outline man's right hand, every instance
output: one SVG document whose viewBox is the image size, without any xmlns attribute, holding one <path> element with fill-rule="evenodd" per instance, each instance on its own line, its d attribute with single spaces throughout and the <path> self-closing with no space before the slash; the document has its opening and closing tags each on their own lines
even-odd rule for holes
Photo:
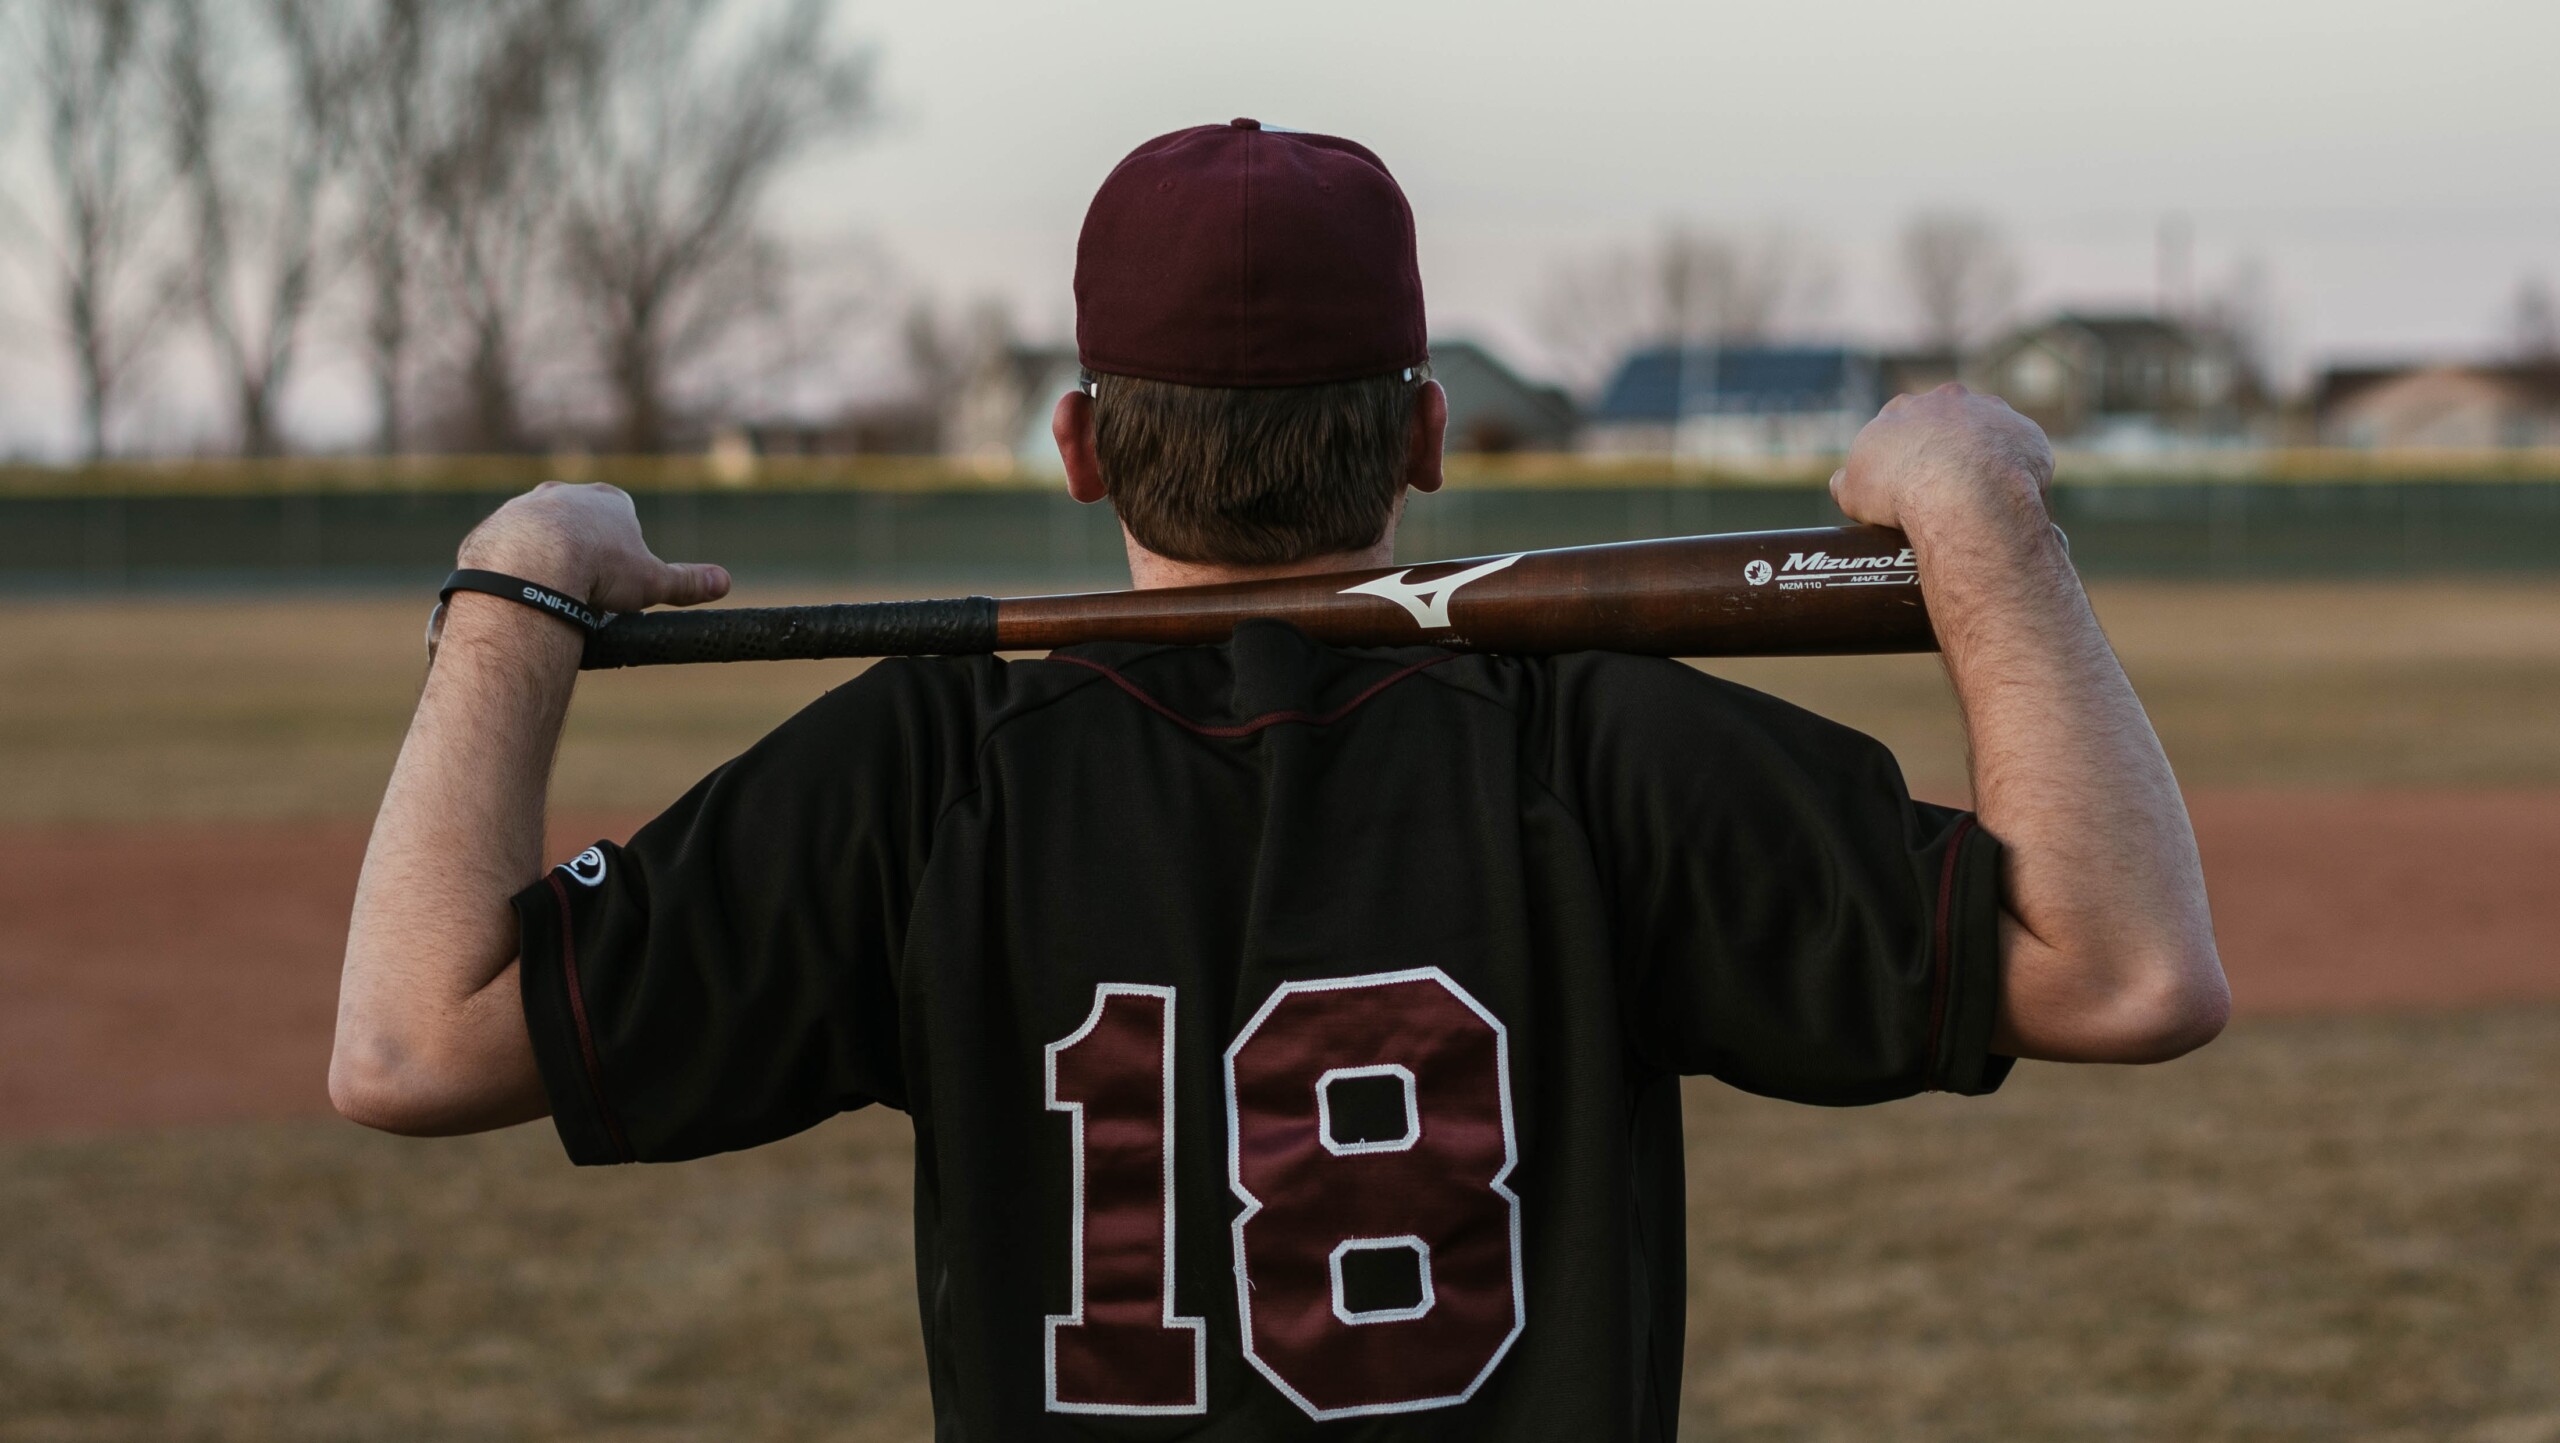
<svg viewBox="0 0 2560 1443">
<path fill-rule="evenodd" d="M 329 1093 L 345 1116 L 390 1131 L 425 1134 L 479 1131 L 540 1117 L 548 1106 L 522 1009 L 516 924 L 509 898 L 542 871 L 544 796 L 577 672 L 580 640 L 567 627 L 501 599 L 461 593 L 376 818 L 351 916 Z M 629 495 L 612 486 L 547 483 L 504 504 L 463 541 L 460 565 L 523 577 L 614 612 L 712 600 L 728 592 L 731 578 L 717 565 L 669 565 L 649 552 Z"/>
<path fill-rule="evenodd" d="M 2042 429 L 1998 398 L 1952 382 L 1923 394 L 1898 396 L 1859 432 L 1844 466 L 1831 477 L 1832 497 L 1846 515 L 1859 522 L 1908 530 L 1924 528 L 1941 517 L 2046 523 L 2043 499 L 2052 482 L 2055 459 Z"/>
<path fill-rule="evenodd" d="M 581 599 L 599 611 L 633 612 L 655 605 L 689 606 L 718 599 L 728 593 L 732 580 L 724 568 L 709 564 L 673 564 L 659 560 L 645 543 L 630 495 L 613 485 L 546 482 L 504 504 L 466 537 L 458 552 L 458 565 L 523 577 Z"/>
</svg>

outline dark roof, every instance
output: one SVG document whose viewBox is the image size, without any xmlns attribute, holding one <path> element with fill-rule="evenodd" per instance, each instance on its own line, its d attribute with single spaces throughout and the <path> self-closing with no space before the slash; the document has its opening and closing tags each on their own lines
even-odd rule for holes
<svg viewBox="0 0 2560 1443">
<path fill-rule="evenodd" d="M 2545 404 L 2560 404 L 2560 359 L 2528 361 L 2492 368 L 2490 373 L 2507 380 L 2525 394 Z"/>
<path fill-rule="evenodd" d="M 1515 445 L 1540 448 L 1559 448 L 1568 444 L 1579 419 L 1574 403 L 1560 388 L 1530 383 L 1482 345 L 1465 339 L 1434 338 L 1429 345 L 1433 370 L 1447 394 L 1450 411 L 1449 430 L 1453 449 L 1499 434 Z"/>
<path fill-rule="evenodd" d="M 2191 344 L 2195 338 L 2191 329 L 2178 322 L 2148 313 L 2083 313 L 2066 311 L 2055 316 L 2048 326 L 2072 326 L 2089 332 L 2110 346 L 2146 341 L 2174 344 Z"/>
<path fill-rule="evenodd" d="M 1021 384 L 1028 386 L 1038 385 L 1059 369 L 1076 364 L 1079 353 L 1071 346 L 1013 343 L 1006 347 L 1005 360 Z"/>
<path fill-rule="evenodd" d="M 2384 383 L 2427 371 L 2451 371 L 2504 383 L 2522 398 L 2539 405 L 2560 405 L 2560 361 L 2526 361 L 2503 364 L 2472 365 L 2414 362 L 2395 364 L 2332 366 L 2321 373 L 2314 387 L 2314 413 L 2323 414 Z"/>
<path fill-rule="evenodd" d="M 1880 395 L 1921 392 L 1960 378 L 1963 372 L 1963 357 L 1953 349 L 1930 348 L 1880 353 L 1876 358 Z"/>
<path fill-rule="evenodd" d="M 2315 384 L 2313 402 L 2315 414 L 2326 415 L 2331 409 L 2376 386 L 2422 368 L 2408 365 L 2357 365 L 2331 367 L 2322 371 Z"/>
<path fill-rule="evenodd" d="M 1840 347 L 1736 346 L 1693 345 L 1685 348 L 1665 345 L 1642 349 L 1628 355 L 1606 388 L 1594 417 L 1603 421 L 1669 421 L 1680 415 L 1724 410 L 1763 413 L 1826 410 L 1872 403 L 1874 363 L 1868 355 Z"/>
</svg>

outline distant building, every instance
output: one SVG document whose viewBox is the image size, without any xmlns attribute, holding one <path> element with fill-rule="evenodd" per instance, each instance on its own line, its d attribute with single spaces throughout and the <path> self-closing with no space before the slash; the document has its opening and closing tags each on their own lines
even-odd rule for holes
<svg viewBox="0 0 2560 1443">
<path fill-rule="evenodd" d="M 1434 340 L 1430 347 L 1433 374 L 1447 392 L 1449 412 L 1445 449 L 1454 453 L 1561 452 L 1573 447 L 1580 420 L 1577 407 L 1561 387 L 1529 383 L 1481 345 L 1465 340 Z"/>
<path fill-rule="evenodd" d="M 1050 434 L 1050 417 L 1057 399 L 1077 386 L 1079 371 L 1073 348 L 1009 345 L 990 353 L 962 383 L 943 414 L 942 452 L 947 456 L 997 468 L 1016 466 L 1031 470 L 1062 474 L 1063 469 Z"/>
<path fill-rule="evenodd" d="M 2455 366 L 2339 367 L 2323 372 L 2314 394 L 2315 426 L 2323 444 L 2376 449 L 2479 449 L 2560 445 L 2560 360 L 2498 366 Z"/>
<path fill-rule="evenodd" d="M 1997 394 L 2044 427 L 2056 440 L 2094 449 L 2148 450 L 2239 439 L 2265 409 L 2264 395 L 2229 337 L 2218 331 L 2148 314 L 2064 313 L 2016 332 L 1972 357 L 1965 370 L 1968 382 Z"/>
<path fill-rule="evenodd" d="M 1922 350 L 1882 353 L 1878 358 L 1879 387 L 1885 399 L 1904 394 L 1921 394 L 1964 377 L 1963 359 L 1957 351 L 1945 349 Z"/>
<path fill-rule="evenodd" d="M 829 419 L 815 420 L 781 417 L 748 420 L 738 426 L 756 456 L 794 457 L 932 454 L 940 449 L 940 419 L 920 398 L 887 398 L 849 407 Z"/>
<path fill-rule="evenodd" d="M 1604 454 L 1670 454 L 1715 459 L 1796 458 L 1842 453 L 1884 400 L 1877 357 L 1844 347 L 1694 344 L 1653 346 L 1630 353 L 1610 380 L 1584 431 L 1582 450 Z"/>
<path fill-rule="evenodd" d="M 1077 387 L 1080 369 L 1072 347 L 1011 346 L 991 356 L 962 387 L 945 414 L 941 450 L 951 457 L 1051 474 L 1063 470 L 1049 429 L 1056 399 Z M 1481 452 L 1561 450 L 1571 446 L 1578 419 L 1572 402 L 1561 389 L 1530 384 L 1481 345 L 1468 341 L 1435 341 L 1431 350 L 1434 374 L 1449 395 L 1448 450 Z"/>
</svg>

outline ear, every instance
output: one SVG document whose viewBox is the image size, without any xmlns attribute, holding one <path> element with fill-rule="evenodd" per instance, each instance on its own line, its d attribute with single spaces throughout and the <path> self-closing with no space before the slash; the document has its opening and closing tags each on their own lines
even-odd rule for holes
<svg viewBox="0 0 2560 1443">
<path fill-rule="evenodd" d="M 1080 503 L 1089 504 L 1103 500 L 1108 494 L 1097 458 L 1092 399 L 1079 389 L 1062 395 L 1053 410 L 1052 434 L 1066 471 L 1069 495 Z"/>
<path fill-rule="evenodd" d="M 1424 384 L 1412 410 L 1408 453 L 1405 466 L 1404 483 L 1413 491 L 1427 493 L 1438 491 L 1444 482 L 1442 459 L 1448 413 L 1446 392 L 1436 380 Z"/>
</svg>

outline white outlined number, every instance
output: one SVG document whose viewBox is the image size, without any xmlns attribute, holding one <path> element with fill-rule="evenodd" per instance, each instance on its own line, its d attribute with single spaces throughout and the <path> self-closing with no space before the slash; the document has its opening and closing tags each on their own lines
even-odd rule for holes
<svg viewBox="0 0 2560 1443">
<path fill-rule="evenodd" d="M 1112 1415 L 1198 1414 L 1206 1407 L 1205 1320 L 1176 1316 L 1174 1296 L 1174 988 L 1133 984 L 1101 984 L 1085 1024 L 1046 1049 L 1047 1107 L 1071 1114 L 1071 1293 L 1069 1313 L 1044 1320 L 1045 1407 L 1052 1412 Z"/>
<path fill-rule="evenodd" d="M 1505 1025 L 1437 967 L 1283 984 L 1268 997 L 1224 1054 L 1228 1180 L 1242 1208 L 1231 1226 L 1238 1319 L 1246 1361 L 1312 1418 L 1326 1420 L 1450 1407 L 1472 1398 L 1515 1343 L 1526 1321 L 1519 1200 L 1507 1183 L 1517 1160 Z M 1059 1413 L 1200 1414 L 1206 1407 L 1205 1320 L 1174 1311 L 1174 988 L 1101 983 L 1084 1025 L 1046 1048 L 1047 1107 L 1070 1115 L 1073 1132 L 1070 1311 L 1045 1319 L 1046 1408 Z M 1396 1136 L 1345 1135 L 1333 1110 L 1336 1084 L 1386 1082 L 1401 1091 L 1402 1127 Z M 1412 1294 L 1354 1299 L 1350 1272 L 1389 1263 L 1379 1252 L 1409 1255 Z"/>
<path fill-rule="evenodd" d="M 1247 1359 L 1274 1385 L 1316 1420 L 1416 1411 L 1459 1404 L 1472 1397 L 1515 1342 L 1525 1320 L 1519 1205 L 1507 1182 L 1516 1160 L 1505 1027 L 1438 967 L 1283 984 L 1239 1034 L 1225 1056 L 1230 1185 L 1245 1209 L 1234 1221 L 1238 1305 Z M 1335 1081 L 1366 1077 L 1393 1077 L 1405 1086 L 1405 1136 L 1349 1143 L 1336 1136 L 1327 1096 Z M 1360 1310 L 1346 1296 L 1344 1258 L 1371 1249 L 1410 1249 L 1420 1282 L 1418 1303 Z"/>
</svg>

